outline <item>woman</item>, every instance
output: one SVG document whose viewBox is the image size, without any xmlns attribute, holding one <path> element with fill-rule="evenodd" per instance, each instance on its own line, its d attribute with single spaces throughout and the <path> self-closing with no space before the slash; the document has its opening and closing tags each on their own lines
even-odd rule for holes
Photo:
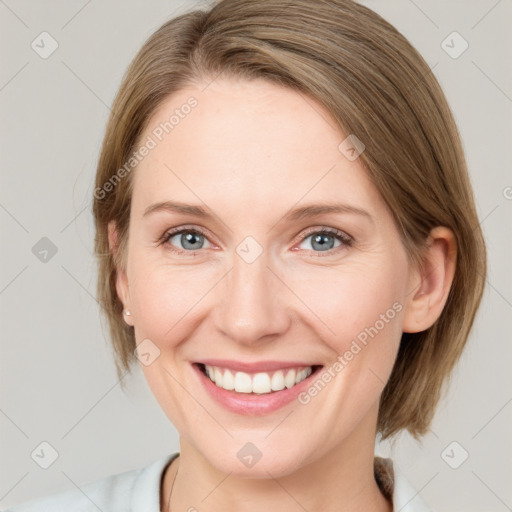
<svg viewBox="0 0 512 512">
<path fill-rule="evenodd" d="M 399 32 L 372 11 L 351 1 L 223 0 L 206 11 L 194 11 L 169 21 L 150 37 L 129 67 L 113 106 L 97 170 L 94 205 L 99 266 L 98 296 L 108 319 L 120 376 L 135 363 L 140 364 L 151 390 L 180 435 L 180 450 L 142 469 L 104 478 L 87 486 L 11 509 L 17 512 L 28 510 L 257 511 L 275 507 L 285 510 L 430 511 L 389 459 L 374 457 L 375 435 L 389 438 L 405 428 L 418 439 L 428 429 L 443 385 L 462 352 L 481 298 L 485 276 L 485 251 L 458 133 L 446 99 L 426 63 Z"/>
</svg>

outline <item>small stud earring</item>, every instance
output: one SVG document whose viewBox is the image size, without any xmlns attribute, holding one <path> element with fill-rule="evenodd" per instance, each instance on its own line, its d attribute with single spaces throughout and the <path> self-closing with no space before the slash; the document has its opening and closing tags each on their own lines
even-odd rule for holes
<svg viewBox="0 0 512 512">
<path fill-rule="evenodd" d="M 124 310 L 124 314 L 127 316 L 130 316 L 131 314 L 129 310 Z"/>
</svg>

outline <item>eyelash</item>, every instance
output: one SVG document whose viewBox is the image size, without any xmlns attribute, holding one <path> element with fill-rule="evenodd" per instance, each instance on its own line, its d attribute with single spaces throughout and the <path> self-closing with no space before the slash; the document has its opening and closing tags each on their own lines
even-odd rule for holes
<svg viewBox="0 0 512 512">
<path fill-rule="evenodd" d="M 315 257 L 321 257 L 330 256 L 352 245 L 354 241 L 352 237 L 342 231 L 333 228 L 325 227 L 319 228 L 313 228 L 306 231 L 300 240 L 300 243 L 313 234 L 325 234 L 330 235 L 336 238 L 342 243 L 340 246 L 324 251 L 310 251 L 315 253 Z M 197 228 L 191 228 L 183 227 L 170 230 L 164 233 L 162 237 L 157 240 L 157 247 L 165 244 L 176 235 L 186 233 L 191 233 L 208 238 L 206 233 Z M 197 255 L 200 250 L 196 251 L 189 251 L 176 248 L 169 244 L 168 249 L 170 251 L 178 254 Z"/>
</svg>

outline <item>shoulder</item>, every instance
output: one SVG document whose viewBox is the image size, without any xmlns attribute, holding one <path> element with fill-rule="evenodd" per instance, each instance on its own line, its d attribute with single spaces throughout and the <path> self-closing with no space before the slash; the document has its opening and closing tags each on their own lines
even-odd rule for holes
<svg viewBox="0 0 512 512">
<path fill-rule="evenodd" d="M 165 468 L 178 454 L 174 454 L 158 459 L 145 468 L 132 470 L 108 476 L 82 486 L 25 502 L 6 510 L 5 512 L 96 512 L 112 512 L 122 510 L 136 510 L 140 508 L 148 512 L 158 512 L 160 508 L 160 482 L 162 474 Z"/>
<path fill-rule="evenodd" d="M 85 512 L 102 510 L 106 512 L 115 508 L 129 510 L 130 490 L 140 470 L 133 470 L 115 475 L 111 475 L 80 487 L 52 494 L 25 502 L 5 511 L 8 512 L 63 512 L 69 510 L 76 512 Z"/>
</svg>

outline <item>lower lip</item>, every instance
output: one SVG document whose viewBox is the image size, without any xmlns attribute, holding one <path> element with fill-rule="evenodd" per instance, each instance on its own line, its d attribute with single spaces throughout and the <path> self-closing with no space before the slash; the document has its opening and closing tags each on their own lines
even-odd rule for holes
<svg viewBox="0 0 512 512">
<path fill-rule="evenodd" d="M 251 393 L 239 393 L 235 391 L 229 391 L 215 385 L 202 371 L 198 364 L 192 364 L 193 368 L 198 375 L 203 386 L 212 398 L 229 411 L 242 415 L 251 416 L 269 414 L 285 406 L 294 400 L 303 391 L 311 384 L 311 378 L 322 368 L 318 367 L 305 379 L 291 388 L 286 388 L 280 391 L 260 395 Z"/>
</svg>

